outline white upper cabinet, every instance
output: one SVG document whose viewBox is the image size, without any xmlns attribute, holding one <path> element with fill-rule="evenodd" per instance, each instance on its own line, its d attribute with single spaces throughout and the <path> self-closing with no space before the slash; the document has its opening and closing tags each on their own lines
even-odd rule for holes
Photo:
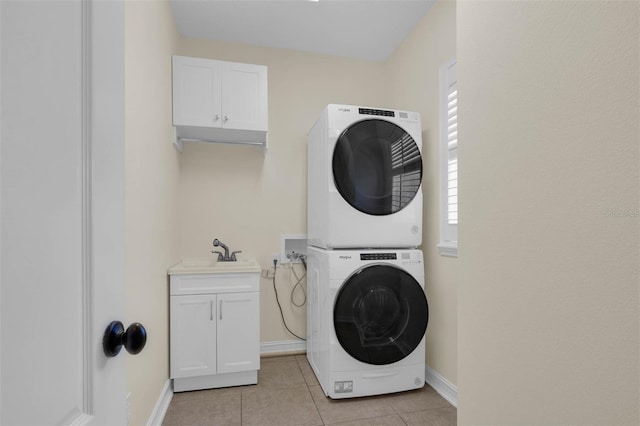
<svg viewBox="0 0 640 426">
<path fill-rule="evenodd" d="M 224 101 L 222 107 L 223 127 L 227 128 L 260 131 L 267 131 L 268 127 L 267 116 L 267 68 L 264 66 L 225 62 L 221 62 L 222 68 L 222 97 Z"/>
<path fill-rule="evenodd" d="M 221 62 L 196 58 L 173 56 L 173 126 L 221 127 L 221 100 L 222 96 L 221 89 Z"/>
<path fill-rule="evenodd" d="M 266 146 L 268 126 L 267 66 L 246 64 L 179 56 L 173 56 L 173 123 L 175 127 L 177 147 L 181 150 L 181 142 L 190 140 L 235 143 L 246 143 Z"/>
</svg>

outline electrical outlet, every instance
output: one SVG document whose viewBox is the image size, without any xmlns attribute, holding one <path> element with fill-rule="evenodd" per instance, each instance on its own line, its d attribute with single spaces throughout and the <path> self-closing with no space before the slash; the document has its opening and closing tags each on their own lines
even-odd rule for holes
<svg viewBox="0 0 640 426">
<path fill-rule="evenodd" d="M 274 274 L 274 272 L 273 268 L 268 268 L 270 269 L 262 269 L 262 277 L 265 278 L 269 278 L 267 279 L 273 278 Z"/>
<path fill-rule="evenodd" d="M 274 261 L 278 261 L 276 262 L 280 263 L 279 254 L 280 253 L 274 252 L 271 257 L 271 264 L 268 266 L 273 266 Z"/>
</svg>

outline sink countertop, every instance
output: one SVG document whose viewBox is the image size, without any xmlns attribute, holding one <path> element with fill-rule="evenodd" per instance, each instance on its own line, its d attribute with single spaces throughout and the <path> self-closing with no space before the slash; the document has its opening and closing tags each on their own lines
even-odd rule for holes
<svg viewBox="0 0 640 426">
<path fill-rule="evenodd" d="M 184 260 L 169 268 L 168 275 L 201 274 L 234 273 L 261 272 L 261 267 L 254 258 L 242 258 L 234 262 L 219 262 L 215 259 L 204 259 Z"/>
</svg>

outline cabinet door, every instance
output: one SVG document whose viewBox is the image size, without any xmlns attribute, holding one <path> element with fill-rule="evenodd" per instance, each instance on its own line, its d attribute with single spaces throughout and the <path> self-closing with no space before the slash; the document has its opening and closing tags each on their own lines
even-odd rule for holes
<svg viewBox="0 0 640 426">
<path fill-rule="evenodd" d="M 220 61 L 196 58 L 173 56 L 173 122 L 175 126 L 221 127 L 222 123 L 221 102 L 221 65 Z"/>
<path fill-rule="evenodd" d="M 249 293 L 230 293 L 218 295 L 218 373 L 229 373 L 259 369 L 259 292 Z"/>
<path fill-rule="evenodd" d="M 238 129 L 268 131 L 267 100 L 267 70 L 266 66 L 226 62 L 222 62 L 222 93 L 223 127 L 231 129 Z"/>
<path fill-rule="evenodd" d="M 203 295 L 170 296 L 170 330 L 171 378 L 179 378 L 216 374 L 216 318 L 217 312 L 216 295 L 207 294 Z"/>
</svg>

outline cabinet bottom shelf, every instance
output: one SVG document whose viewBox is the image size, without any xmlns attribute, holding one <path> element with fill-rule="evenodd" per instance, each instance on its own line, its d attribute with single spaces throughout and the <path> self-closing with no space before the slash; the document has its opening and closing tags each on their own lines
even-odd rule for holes
<svg viewBox="0 0 640 426">
<path fill-rule="evenodd" d="M 203 376 L 180 378 L 173 378 L 173 391 L 178 392 L 225 387 L 245 385 L 253 384 L 257 384 L 257 370 L 250 371 Z"/>
</svg>

